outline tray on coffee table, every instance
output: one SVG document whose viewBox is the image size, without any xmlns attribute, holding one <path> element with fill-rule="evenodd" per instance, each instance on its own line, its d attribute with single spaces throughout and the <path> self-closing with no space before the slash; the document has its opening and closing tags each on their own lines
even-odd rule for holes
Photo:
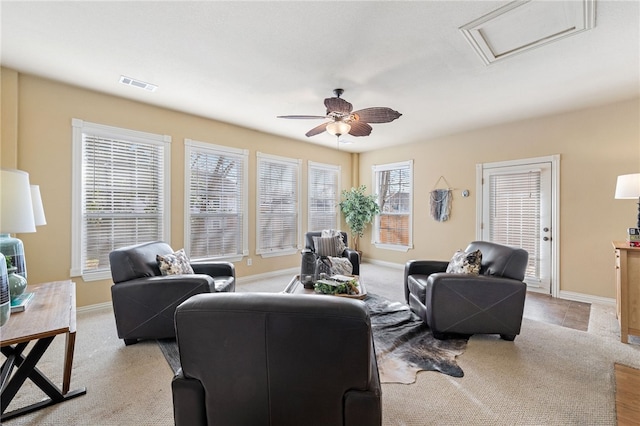
<svg viewBox="0 0 640 426">
<path fill-rule="evenodd" d="M 318 293 L 312 288 L 309 289 L 305 288 L 301 281 L 299 275 L 295 275 L 288 284 L 283 291 L 283 293 L 294 294 L 312 294 L 326 296 L 334 296 L 350 298 L 357 299 L 363 299 L 367 296 L 366 288 L 359 276 L 352 276 L 358 280 L 358 288 L 360 293 L 355 295 L 343 294 L 326 294 Z"/>
</svg>

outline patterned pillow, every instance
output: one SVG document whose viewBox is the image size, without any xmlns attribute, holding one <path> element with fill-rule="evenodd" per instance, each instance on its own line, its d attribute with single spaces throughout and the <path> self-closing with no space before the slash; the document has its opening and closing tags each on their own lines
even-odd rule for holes
<svg viewBox="0 0 640 426">
<path fill-rule="evenodd" d="M 192 274 L 194 273 L 184 249 L 180 249 L 174 253 L 170 254 L 156 256 L 156 260 L 162 275 Z"/>
<path fill-rule="evenodd" d="M 338 245 L 342 238 L 336 237 L 313 237 L 316 254 L 319 256 L 329 256 L 334 257 L 342 254 L 338 252 L 339 245 Z"/>
<path fill-rule="evenodd" d="M 459 249 L 453 256 L 446 270 L 447 273 L 453 273 L 468 274 L 479 275 L 482 259 L 482 254 L 480 250 L 467 253 Z"/>
<path fill-rule="evenodd" d="M 342 254 L 343 251 L 347 248 L 343 239 L 342 231 L 338 230 L 331 229 L 321 230 L 321 237 L 338 237 L 338 248 L 337 246 L 338 255 Z"/>
</svg>

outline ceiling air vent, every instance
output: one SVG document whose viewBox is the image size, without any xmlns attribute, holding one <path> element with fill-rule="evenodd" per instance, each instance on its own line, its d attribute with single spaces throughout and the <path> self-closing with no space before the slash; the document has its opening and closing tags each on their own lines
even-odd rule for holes
<svg viewBox="0 0 640 426">
<path fill-rule="evenodd" d="M 595 0 L 562 1 L 528 0 L 526 1 L 514 1 L 459 28 L 467 40 L 487 65 L 505 58 L 595 27 Z"/>
<path fill-rule="evenodd" d="M 138 80 L 129 77 L 123 76 L 121 76 L 119 81 L 123 84 L 143 89 L 148 91 L 153 92 L 157 89 L 158 86 Z"/>
</svg>

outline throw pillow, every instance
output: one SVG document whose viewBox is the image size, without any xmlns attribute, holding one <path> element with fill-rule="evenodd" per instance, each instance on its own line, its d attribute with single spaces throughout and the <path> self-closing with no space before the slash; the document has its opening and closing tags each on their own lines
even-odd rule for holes
<svg viewBox="0 0 640 426">
<path fill-rule="evenodd" d="M 348 258 L 342 257 L 330 257 L 331 265 L 330 272 L 331 270 L 331 275 L 351 275 L 353 271 L 353 267 L 351 263 Z"/>
<path fill-rule="evenodd" d="M 482 259 L 482 254 L 480 250 L 467 253 L 459 249 L 453 256 L 446 270 L 447 273 L 453 273 L 468 274 L 479 275 Z"/>
<path fill-rule="evenodd" d="M 321 233 L 321 237 L 337 237 L 338 239 L 338 245 L 337 249 L 338 251 L 338 255 L 341 255 L 343 251 L 347 248 L 345 242 L 344 242 L 342 233 L 340 230 L 328 229 L 326 230 L 322 230 Z"/>
<path fill-rule="evenodd" d="M 192 274 L 194 273 L 184 249 L 181 249 L 171 254 L 159 255 L 155 257 L 162 275 Z"/>
<path fill-rule="evenodd" d="M 321 256 L 329 256 L 333 257 L 337 256 L 342 253 L 338 251 L 338 245 L 339 237 L 313 237 L 316 255 Z"/>
</svg>

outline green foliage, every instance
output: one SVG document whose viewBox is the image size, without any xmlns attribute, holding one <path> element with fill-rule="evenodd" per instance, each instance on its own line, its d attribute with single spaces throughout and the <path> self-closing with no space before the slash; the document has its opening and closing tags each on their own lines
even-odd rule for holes
<svg viewBox="0 0 640 426">
<path fill-rule="evenodd" d="M 345 220 L 351 231 L 352 236 L 357 243 L 357 237 L 362 237 L 366 226 L 373 221 L 376 214 L 380 213 L 380 208 L 376 201 L 375 195 L 365 195 L 366 185 L 361 185 L 360 187 L 342 191 L 342 200 L 339 204 L 342 212 L 345 216 Z"/>
<path fill-rule="evenodd" d="M 322 294 L 345 294 L 352 295 L 359 294 L 358 283 L 356 279 L 354 279 L 349 281 L 335 285 L 329 284 L 325 282 L 319 281 L 314 285 L 315 292 Z"/>
</svg>

